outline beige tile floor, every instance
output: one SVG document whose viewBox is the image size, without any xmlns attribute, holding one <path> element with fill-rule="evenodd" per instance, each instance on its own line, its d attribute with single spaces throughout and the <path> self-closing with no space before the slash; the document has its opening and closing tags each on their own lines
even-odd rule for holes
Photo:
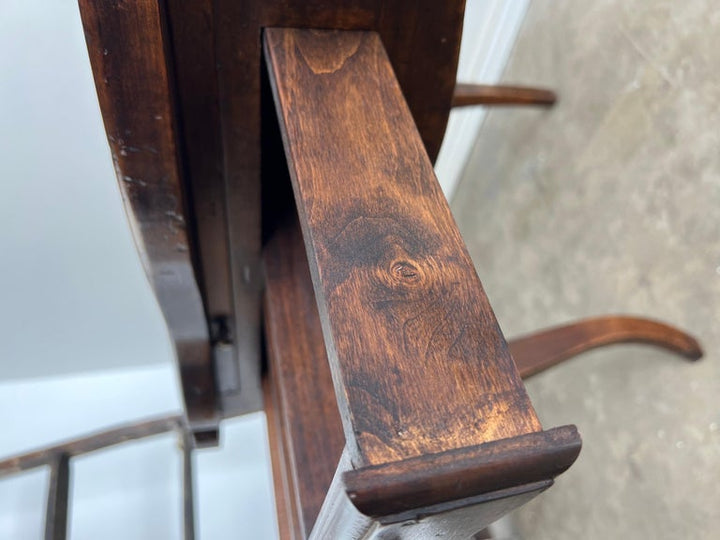
<svg viewBox="0 0 720 540">
<path fill-rule="evenodd" d="M 504 79 L 509 82 L 545 85 L 557 89 L 561 101 L 550 111 L 495 108 L 487 118 L 452 206 L 499 320 L 508 337 L 575 318 L 617 312 L 648 315 L 689 329 L 702 340 L 707 356 L 698 364 L 688 364 L 665 352 L 641 346 L 620 346 L 592 352 L 537 377 L 527 385 L 545 427 L 576 423 L 585 443 L 578 462 L 553 488 L 512 516 L 517 537 L 527 539 L 720 539 L 720 4 L 714 1 L 606 0 L 533 0 Z"/>
</svg>

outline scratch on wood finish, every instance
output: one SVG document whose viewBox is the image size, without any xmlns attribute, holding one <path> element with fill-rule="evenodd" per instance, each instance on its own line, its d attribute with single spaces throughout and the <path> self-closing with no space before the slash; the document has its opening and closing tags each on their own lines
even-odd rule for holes
<svg viewBox="0 0 720 540">
<path fill-rule="evenodd" d="M 215 390 L 206 318 L 191 256 L 190 214 L 185 196 L 176 138 L 176 124 L 170 77 L 165 54 L 166 45 L 164 20 L 157 1 L 141 0 L 131 3 L 115 1 L 99 2 L 80 0 L 80 9 L 101 109 L 118 179 L 138 250 L 159 302 L 172 337 L 180 369 L 186 412 L 192 428 L 204 431 L 213 430 L 217 424 Z"/>
<path fill-rule="evenodd" d="M 345 434 L 354 466 L 380 464 L 542 430 L 434 174 L 427 155 L 377 33 L 267 29 L 265 35 L 266 52 L 297 203 Z"/>
</svg>

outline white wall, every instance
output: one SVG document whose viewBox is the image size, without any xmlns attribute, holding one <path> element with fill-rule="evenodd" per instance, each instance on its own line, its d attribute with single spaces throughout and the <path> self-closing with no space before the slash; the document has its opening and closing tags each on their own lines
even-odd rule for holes
<svg viewBox="0 0 720 540">
<path fill-rule="evenodd" d="M 458 69 L 458 80 L 467 83 L 495 84 L 500 80 L 518 33 L 530 0 L 467 0 L 462 41 Z M 445 137 L 435 166 L 435 170 L 446 197 L 452 199 L 460 177 L 466 164 L 487 110 L 485 107 L 466 107 L 452 111 L 450 117 Z"/>
<path fill-rule="evenodd" d="M 123 210 L 96 97 L 76 0 L 0 0 L 0 300 L 0 380 L 171 361 L 164 324 L 138 259 Z"/>
</svg>

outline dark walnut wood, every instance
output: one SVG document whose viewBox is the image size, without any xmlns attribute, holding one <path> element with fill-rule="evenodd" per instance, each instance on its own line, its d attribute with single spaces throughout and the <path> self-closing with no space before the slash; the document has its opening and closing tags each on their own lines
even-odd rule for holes
<svg viewBox="0 0 720 540">
<path fill-rule="evenodd" d="M 292 458 L 280 463 L 273 459 L 275 482 L 290 478 L 293 485 L 288 494 L 289 506 L 299 500 L 303 519 L 285 517 L 298 531 L 296 537 L 307 537 L 312 529 L 323 499 L 331 483 L 337 458 L 341 454 L 344 443 L 337 410 L 333 399 L 327 401 L 333 392 L 310 276 L 299 230 L 290 223 L 281 227 L 266 249 L 265 261 L 269 269 L 266 317 L 270 355 L 270 372 L 280 378 L 285 397 L 287 425 L 285 431 L 268 427 L 271 434 L 293 433 Z M 511 341 L 509 345 L 521 375 L 526 377 L 555 365 L 568 358 L 593 348 L 618 343 L 641 343 L 659 346 L 693 360 L 700 357 L 701 349 L 692 337 L 668 325 L 641 318 L 615 316 L 590 319 L 544 331 Z M 280 503 L 280 489 L 276 488 L 276 500 Z M 270 446 L 273 450 L 281 444 L 276 442 Z M 266 410 L 272 401 L 266 399 Z M 285 510 L 289 515 L 295 510 Z"/>
<path fill-rule="evenodd" d="M 155 0 L 141 0 L 132 3 L 80 0 L 81 14 L 99 101 L 123 198 L 139 252 L 170 331 L 180 369 L 184 400 L 189 423 L 194 430 L 207 432 L 216 428 L 218 420 L 214 378 L 206 317 L 191 255 L 192 225 L 188 231 L 190 211 L 184 188 L 176 136 L 177 124 L 171 86 L 172 82 L 165 55 L 164 19 Z"/>
<path fill-rule="evenodd" d="M 80 0 L 80 6 L 103 115 L 126 196 L 138 245 L 150 267 L 170 266 L 164 276 L 153 281 L 181 358 L 185 394 L 194 424 L 207 424 L 207 412 L 212 404 L 226 417 L 261 408 L 260 385 L 260 302 L 263 285 L 260 264 L 261 236 L 260 186 L 261 134 L 260 110 L 261 30 L 268 26 L 294 26 L 377 30 L 382 36 L 429 154 L 435 157 L 442 141 L 454 85 L 465 1 L 421 2 L 267 0 L 263 1 L 201 0 L 191 2 L 142 0 L 137 2 Z M 212 397 L 205 366 L 211 353 L 201 338 L 200 307 L 205 309 L 211 345 L 219 345 L 224 353 L 216 356 L 216 367 L 220 373 L 216 395 Z M 180 317 L 193 336 L 179 336 Z M 173 279 L 183 285 L 165 293 Z M 172 224 L 185 232 L 165 233 Z M 179 308 L 167 299 L 183 299 Z M 180 176 L 185 180 L 178 192 Z"/>
<path fill-rule="evenodd" d="M 265 318 L 270 382 L 276 395 L 271 398 L 270 404 L 277 419 L 267 424 L 282 451 L 282 455 L 273 456 L 275 478 L 282 469 L 288 485 L 281 487 L 281 498 L 288 502 L 286 512 L 295 514 L 287 518 L 293 529 L 301 529 L 301 537 L 307 537 L 312 529 L 330 484 L 345 443 L 326 353 L 306 256 L 298 223 L 291 221 L 277 231 L 265 249 L 266 285 Z"/>
<path fill-rule="evenodd" d="M 260 284 L 257 269 L 259 227 L 256 208 L 244 209 L 237 206 L 228 207 L 224 170 L 217 69 L 215 57 L 215 25 L 211 0 L 184 1 L 170 0 L 165 4 L 168 22 L 167 54 L 172 60 L 176 93 L 179 145 L 182 152 L 187 191 L 192 201 L 197 276 L 210 325 L 211 345 L 224 353 L 215 356 L 218 379 L 218 399 L 223 417 L 232 416 L 260 408 L 259 315 L 258 309 Z M 244 235 L 232 235 L 233 249 L 229 249 L 228 211 L 235 221 L 250 216 L 244 223 Z M 231 276 L 231 259 L 235 273 Z"/>
<path fill-rule="evenodd" d="M 366 534 L 374 519 L 382 524 L 383 534 L 396 534 L 393 523 L 411 524 L 421 515 L 433 514 L 431 529 L 451 531 L 465 508 L 478 505 L 485 509 L 457 530 L 473 533 L 551 484 L 552 477 L 571 465 L 581 445 L 574 428 L 562 428 L 563 442 L 556 444 L 554 433 L 542 431 L 452 217 L 377 33 L 266 29 L 266 55 L 318 309 L 347 447 L 312 533 L 314 539 Z M 317 316 L 308 308 L 307 277 L 292 281 L 306 271 L 298 255 L 300 236 L 277 227 L 265 251 L 268 277 L 267 320 L 270 368 L 276 431 L 284 434 L 284 457 L 276 467 L 292 471 L 282 490 L 304 494 L 301 477 L 291 460 L 301 454 L 292 445 L 303 440 L 302 430 L 313 429 L 324 413 L 318 402 L 322 380 L 313 382 L 313 351 L 320 348 L 314 336 L 293 368 L 280 371 L 290 361 L 277 359 L 295 336 L 285 336 L 284 328 L 318 330 Z M 291 400 L 291 407 L 315 402 L 316 417 L 290 410 L 280 397 L 284 386 L 294 398 L 310 390 L 318 395 Z M 484 452 L 497 447 L 497 453 L 484 468 L 476 457 L 482 444 Z M 472 480 L 467 490 L 458 488 L 458 473 Z M 405 527 L 398 539 L 428 526 L 426 521 L 421 528 Z M 364 501 L 361 510 L 375 514 L 370 518 L 358 513 L 354 501 Z M 358 490 L 349 493 L 350 479 L 357 479 Z"/>
<path fill-rule="evenodd" d="M 262 284 L 259 266 L 260 230 L 259 170 L 236 167 L 237 162 L 232 160 L 236 147 L 223 147 L 223 120 L 220 104 L 220 61 L 216 53 L 216 45 L 222 38 L 217 34 L 213 0 L 192 1 L 169 0 L 167 6 L 170 34 L 170 53 L 174 65 L 179 109 L 178 115 L 182 122 L 181 139 L 193 202 L 202 285 L 214 343 L 220 343 L 230 354 L 216 360 L 231 364 L 218 367 L 220 400 L 224 417 L 259 410 L 262 406 L 260 383 L 260 303 Z M 232 132 L 257 137 L 245 124 L 240 123 L 232 127 Z"/>
<path fill-rule="evenodd" d="M 266 52 L 320 315 L 348 447 L 355 466 L 372 465 L 467 446 L 542 430 L 539 424 L 434 173 L 378 36 L 372 33 L 266 29 Z"/>
<path fill-rule="evenodd" d="M 552 367 L 570 358 L 598 347 L 622 343 L 640 343 L 656 346 L 676 353 L 690 360 L 696 360 L 702 357 L 703 352 L 697 340 L 685 332 L 661 322 L 643 318 L 623 316 L 607 316 L 588 319 L 544 330 L 511 340 L 509 346 L 521 376 L 526 378 Z"/>
<path fill-rule="evenodd" d="M 543 433 L 519 378 L 589 348 L 615 342 L 642 341 L 666 347 L 692 358 L 701 354 L 696 342 L 671 328 L 629 320 L 577 325 L 515 340 L 510 347 L 521 368 L 518 374 L 429 164 L 439 150 L 450 106 L 502 104 L 551 105 L 555 93 L 531 88 L 455 84 L 464 2 L 296 1 L 177 0 L 97 3 L 79 0 L 101 107 L 121 187 L 141 255 L 168 323 L 179 360 L 187 412 L 197 442 L 216 440 L 218 415 L 232 415 L 260 408 L 260 300 L 263 287 L 260 253 L 263 242 L 266 277 L 265 316 L 269 373 L 264 388 L 282 538 L 313 538 L 477 536 L 479 529 L 541 492 L 574 460 L 581 442 L 571 426 Z M 287 175 L 262 91 L 261 32 L 270 26 L 365 30 L 361 33 L 271 30 L 266 44 L 310 265 L 289 198 L 277 197 L 275 181 Z M 122 429 L 0 463 L 0 475 L 131 438 L 184 426 L 180 418 L 151 422 L 140 429 Z M 189 453 L 185 453 L 185 487 L 192 486 Z M 192 500 L 185 494 L 186 517 L 192 518 Z M 339 410 L 330 388 L 334 374 Z M 213 385 L 214 367 L 220 372 L 218 388 Z"/>
<path fill-rule="evenodd" d="M 485 85 L 462 83 L 457 83 L 452 99 L 452 107 L 459 107 L 481 105 L 527 105 L 550 106 L 556 103 L 557 97 L 553 91 L 546 89 L 518 86 Z"/>
<path fill-rule="evenodd" d="M 176 116 L 182 124 L 178 130 L 178 143 L 183 155 L 184 172 L 188 180 L 187 191 L 193 202 L 192 206 L 197 242 L 196 250 L 200 261 L 198 276 L 208 315 L 212 319 L 232 316 L 233 311 L 232 302 L 233 295 L 229 272 L 229 262 L 227 250 L 226 214 L 216 69 L 212 60 L 214 53 L 214 24 L 211 0 L 197 0 L 190 2 L 167 0 L 168 36 L 166 46 L 172 46 L 173 75 L 177 107 Z"/>
<path fill-rule="evenodd" d="M 330 485 L 345 444 L 312 283 L 297 215 L 269 80 L 265 72 L 263 79 L 262 102 L 263 138 L 263 214 L 265 245 L 263 253 L 266 286 L 264 315 L 267 365 L 265 409 L 273 409 L 268 415 L 268 432 L 277 447 L 272 453 L 273 474 L 276 485 L 276 503 L 282 538 L 307 538 L 310 534 Z"/>
<path fill-rule="evenodd" d="M 257 386 L 259 298 L 262 287 L 259 265 L 261 245 L 260 221 L 262 135 L 260 105 L 261 71 L 261 33 L 263 28 L 272 26 L 376 30 L 381 34 L 428 151 L 433 156 L 437 155 L 442 141 L 454 86 L 465 0 L 453 0 L 442 2 L 404 0 L 392 2 L 377 0 L 269 0 L 255 1 L 213 0 L 211 31 L 205 31 L 205 22 L 195 25 L 192 38 L 186 32 L 182 46 L 190 54 L 183 54 L 178 44 L 174 46 L 174 58 L 178 71 L 181 98 L 186 89 L 194 102 L 217 103 L 219 108 L 224 187 L 206 190 L 224 189 L 227 212 L 227 234 L 234 301 L 233 342 L 240 360 L 240 391 L 246 393 L 248 387 Z M 189 161 L 202 161 L 204 154 L 217 154 L 218 144 L 210 138 L 194 137 L 186 129 L 185 136 Z M 199 50 L 207 51 L 202 65 L 217 66 L 217 96 L 202 74 L 191 74 Z M 213 119 L 193 114 L 192 125 L 197 132 L 210 132 Z M 178 8 L 189 3 L 176 1 L 168 5 L 174 19 Z M 254 396 L 249 396 L 238 407 L 253 408 Z M 211 52 L 207 44 L 211 33 L 216 47 Z M 183 78 L 183 65 L 189 65 L 190 78 Z M 214 275 L 208 275 L 206 281 L 212 284 Z M 216 182 L 215 177 L 208 177 L 207 182 Z"/>
<path fill-rule="evenodd" d="M 402 513 L 416 508 L 430 506 L 452 500 L 456 500 L 553 478 L 566 470 L 575 460 L 580 450 L 579 434 L 573 425 L 555 429 L 448 451 L 438 454 L 430 454 L 396 462 L 362 468 L 344 473 L 343 478 L 348 495 L 355 506 L 365 515 L 380 517 Z"/>
</svg>

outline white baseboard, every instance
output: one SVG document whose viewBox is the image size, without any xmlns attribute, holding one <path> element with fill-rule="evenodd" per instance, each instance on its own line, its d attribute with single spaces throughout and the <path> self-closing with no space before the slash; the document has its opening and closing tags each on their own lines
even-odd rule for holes
<svg viewBox="0 0 720 540">
<path fill-rule="evenodd" d="M 499 81 L 508 60 L 529 4 L 529 0 L 467 0 L 457 79 L 462 82 L 473 83 L 495 84 Z M 486 107 L 470 107 L 451 112 L 446 134 L 435 167 L 435 171 L 446 197 L 451 201 L 486 113 Z"/>
</svg>

